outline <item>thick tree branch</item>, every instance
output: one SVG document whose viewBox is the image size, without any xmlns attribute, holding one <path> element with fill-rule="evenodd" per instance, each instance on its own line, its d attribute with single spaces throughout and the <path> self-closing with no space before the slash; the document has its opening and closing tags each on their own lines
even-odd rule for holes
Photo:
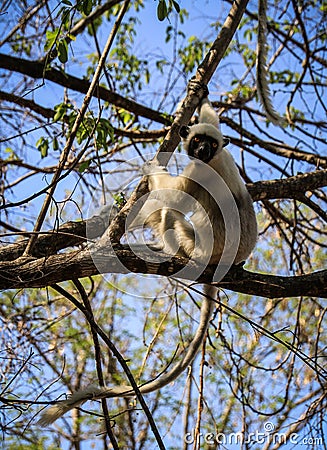
<svg viewBox="0 0 327 450">
<path fill-rule="evenodd" d="M 317 167 L 327 168 L 327 157 L 318 155 L 308 152 L 301 150 L 296 149 L 288 145 L 276 142 L 268 142 L 258 138 L 258 137 L 246 129 L 229 118 L 225 116 L 221 118 L 221 122 L 226 124 L 239 133 L 245 138 L 250 141 L 247 145 L 258 145 L 271 153 L 291 160 L 292 159 L 302 161 L 304 161 Z"/>
<path fill-rule="evenodd" d="M 195 77 L 197 81 L 207 84 L 210 80 L 215 72 L 220 62 L 223 58 L 237 29 L 245 11 L 249 0 L 242 0 L 236 1 L 234 0 L 229 13 L 217 37 L 203 61 L 199 66 Z"/>
<path fill-rule="evenodd" d="M 65 224 L 59 231 L 49 235 L 40 235 L 30 259 L 20 258 L 25 242 L 4 248 L 0 253 L 2 260 L 18 260 L 0 265 L 0 288 L 41 287 L 69 279 L 83 277 L 101 273 L 154 273 L 159 275 L 170 276 L 184 266 L 185 262 L 177 258 L 163 262 L 153 261 L 150 265 L 130 251 L 121 247 L 114 253 L 106 246 L 101 246 L 96 250 L 97 262 L 96 266 L 88 251 L 73 251 L 67 254 L 53 254 L 58 250 L 82 243 L 87 238 L 97 238 L 104 230 L 104 223 L 101 218 L 95 227 L 94 234 L 87 233 L 85 222 Z M 283 277 L 251 273 L 239 268 L 232 268 L 220 285 L 233 290 L 250 294 L 260 294 L 266 297 L 278 297 L 304 295 L 326 296 L 326 271 L 319 272 L 298 277 Z M 168 133 L 159 151 L 171 153 L 179 142 L 179 129 L 189 121 L 201 97 L 201 87 L 209 82 L 223 56 L 238 25 L 248 2 L 244 1 L 234 2 L 231 10 L 220 33 L 197 71 L 195 79 L 200 86 L 200 90 L 192 92 L 187 96 Z M 321 170 L 310 174 L 300 175 L 286 179 L 255 183 L 248 187 L 254 200 L 266 200 L 270 198 L 283 198 L 294 197 L 300 199 L 306 191 L 317 189 L 326 185 L 326 170 Z M 0 54 L 0 67 L 19 72 L 34 78 L 43 78 L 84 93 L 89 89 L 89 83 L 51 68 L 45 70 L 44 64 L 38 61 L 29 61 Z M 170 124 L 170 120 L 165 118 L 159 113 L 122 97 L 100 86 L 97 96 L 127 110 L 164 124 Z M 326 167 L 326 159 L 281 145 L 263 142 L 262 146 L 273 153 L 289 158 L 303 160 L 318 166 Z M 122 228 L 129 206 L 147 189 L 143 183 L 143 188 L 133 194 L 129 203 L 117 217 L 107 238 L 113 242 L 120 237 Z M 209 282 L 213 271 L 209 269 L 197 280 L 201 282 Z M 257 142 L 255 138 L 244 129 L 242 134 L 253 143 Z M 235 125 L 227 118 L 223 118 L 225 122 L 235 130 Z M 98 218 L 93 218 L 89 220 L 97 223 Z M 35 104 L 30 103 L 30 107 L 37 109 Z M 50 113 L 39 109 L 39 113 Z"/>
<path fill-rule="evenodd" d="M 68 222 L 64 224 L 57 230 L 39 234 L 37 241 L 33 249 L 31 257 L 48 257 L 63 249 L 82 244 L 93 239 L 97 238 L 103 234 L 107 227 L 109 222 L 105 216 L 95 216 L 84 221 L 74 222 Z M 13 261 L 18 258 L 24 253 L 28 240 L 21 240 L 16 243 L 0 247 L 0 261 Z M 31 233 L 24 233 L 24 235 L 28 235 Z"/>
<path fill-rule="evenodd" d="M 306 192 L 321 188 L 327 186 L 327 170 L 318 170 L 313 172 L 302 174 L 279 180 L 267 180 L 249 184 L 246 185 L 254 201 L 257 201 L 270 199 L 295 198 L 301 200 Z"/>
<path fill-rule="evenodd" d="M 141 258 L 137 256 L 130 250 L 121 248 L 114 251 L 109 248 L 102 248 L 91 255 L 89 251 L 75 251 L 68 254 L 60 254 L 28 261 L 18 260 L 12 263 L 0 264 L 0 289 L 39 288 L 46 287 L 52 284 L 76 278 L 87 277 L 101 273 L 142 273 L 153 274 L 171 277 L 184 268 L 186 260 L 179 258 L 172 258 L 167 261 L 167 255 L 158 254 L 154 260 L 153 254 L 144 253 Z M 232 267 L 218 286 L 238 292 L 253 295 L 259 295 L 268 298 L 306 296 L 312 296 L 327 297 L 327 270 L 312 273 L 306 275 L 289 277 L 249 272 L 239 267 Z M 192 275 L 197 273 L 198 267 L 194 264 L 189 263 L 188 280 L 203 283 L 211 282 L 215 267 L 210 267 L 205 270 L 200 277 L 194 280 Z M 164 262 L 158 262 L 161 256 Z"/>
<path fill-rule="evenodd" d="M 90 86 L 90 82 L 68 74 L 53 68 L 46 68 L 43 62 L 36 61 L 32 61 L 3 54 L 0 54 L 0 68 L 6 69 L 10 71 L 21 73 L 35 79 L 43 79 L 48 80 L 69 89 L 86 94 Z M 119 107 L 123 108 L 133 113 L 137 116 L 141 116 L 165 125 L 170 125 L 170 120 L 159 112 L 131 100 L 125 98 L 114 92 L 110 91 L 102 86 L 99 86 L 92 95 Z"/>
</svg>

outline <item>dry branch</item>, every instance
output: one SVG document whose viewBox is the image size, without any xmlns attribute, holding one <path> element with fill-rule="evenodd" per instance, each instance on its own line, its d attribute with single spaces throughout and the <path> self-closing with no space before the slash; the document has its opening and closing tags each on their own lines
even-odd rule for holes
<svg viewBox="0 0 327 450">
<path fill-rule="evenodd" d="M 36 61 L 32 61 L 3 54 L 0 54 L 0 68 L 15 72 L 21 73 L 35 79 L 49 80 L 57 84 L 81 93 L 86 94 L 90 86 L 90 82 L 86 80 L 78 78 L 53 68 L 46 68 L 43 62 Z M 137 116 L 141 116 L 165 125 L 171 124 L 169 118 L 165 117 L 159 112 L 131 100 L 127 99 L 120 95 L 99 85 L 94 96 L 133 113 Z"/>
<path fill-rule="evenodd" d="M 93 275 L 109 273 L 142 273 L 153 274 L 170 277 L 184 268 L 186 261 L 182 258 L 172 258 L 167 261 L 167 255 L 158 254 L 156 258 L 145 252 L 142 258 L 135 255 L 131 250 L 121 247 L 114 250 L 102 247 L 92 254 L 88 251 L 74 251 L 67 254 L 53 255 L 47 258 L 41 258 L 30 260 L 19 259 L 10 263 L 0 263 L 0 289 L 41 288 L 60 282 L 78 278 L 88 277 Z M 258 295 L 269 298 L 305 296 L 312 296 L 327 297 L 327 270 L 316 272 L 310 274 L 290 277 L 249 272 L 240 267 L 232 267 L 230 271 L 218 285 L 224 288 L 247 294 Z M 208 267 L 197 280 L 192 277 L 192 273 L 197 273 L 198 268 L 196 264 L 190 264 L 188 280 L 203 283 L 209 283 L 216 267 Z M 160 256 L 164 261 L 160 263 Z"/>
</svg>

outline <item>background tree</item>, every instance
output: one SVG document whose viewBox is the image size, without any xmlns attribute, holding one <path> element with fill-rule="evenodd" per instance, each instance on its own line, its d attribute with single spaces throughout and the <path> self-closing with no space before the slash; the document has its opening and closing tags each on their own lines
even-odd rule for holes
<svg viewBox="0 0 327 450">
<path fill-rule="evenodd" d="M 1 170 L 0 327 L 1 347 L 0 421 L 4 448 L 129 448 L 218 448 L 220 443 L 228 447 L 233 432 L 244 440 L 241 448 L 288 448 L 300 443 L 310 448 L 326 448 L 326 320 L 327 272 L 323 268 L 326 252 L 326 189 L 327 181 L 325 77 L 326 67 L 326 8 L 319 1 L 268 3 L 269 74 L 273 103 L 286 120 L 282 128 L 267 122 L 257 99 L 255 77 L 257 18 L 257 2 L 242 1 L 224 28 L 232 2 L 150 1 L 36 1 L 3 1 L 1 8 L 0 166 Z M 151 159 L 159 147 L 172 153 L 176 148 L 180 121 L 188 122 L 198 99 L 189 95 L 180 116 L 174 117 L 178 101 L 185 97 L 187 81 L 194 75 L 209 84 L 210 97 L 219 114 L 224 135 L 231 139 L 230 147 L 255 202 L 260 230 L 257 248 L 245 268 L 232 269 L 220 284 L 222 289 L 207 340 L 192 367 L 173 384 L 145 397 L 146 405 L 135 399 L 87 403 L 44 431 L 36 423 L 41 407 L 90 383 L 125 384 L 124 360 L 138 383 L 150 380 L 173 364 L 192 337 L 198 320 L 201 298 L 197 285 L 170 277 L 186 263 L 177 257 L 154 265 L 128 248 L 124 231 L 125 210 L 145 191 L 144 182 L 136 189 L 144 161 Z M 97 242 L 111 224 L 94 260 L 86 247 Z M 169 164 L 177 172 L 185 162 L 177 149 Z M 209 267 L 198 279 L 207 282 L 213 270 Z"/>
</svg>

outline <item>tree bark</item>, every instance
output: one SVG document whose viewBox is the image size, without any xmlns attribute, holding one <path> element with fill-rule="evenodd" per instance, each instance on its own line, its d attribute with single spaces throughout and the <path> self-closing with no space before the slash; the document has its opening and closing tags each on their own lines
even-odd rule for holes
<svg viewBox="0 0 327 450">
<path fill-rule="evenodd" d="M 10 263 L 0 263 L 0 289 L 41 288 L 60 282 L 104 273 L 145 273 L 172 277 L 185 267 L 185 263 L 189 263 L 190 268 L 187 273 L 189 281 L 196 281 L 200 283 L 210 283 L 216 267 L 208 267 L 197 279 L 191 276 L 197 273 L 198 266 L 182 258 L 170 258 L 160 253 L 154 258 L 152 253 L 144 252 L 144 257 L 138 257 L 129 249 L 120 246 L 116 249 L 106 248 L 96 249 L 92 254 L 87 250 L 78 250 L 65 254 L 53 255 L 49 257 L 26 260 L 22 258 Z M 258 295 L 268 298 L 275 298 L 303 296 L 312 296 L 327 297 L 327 270 L 319 271 L 310 274 L 298 276 L 281 276 L 249 272 L 238 266 L 233 266 L 223 280 L 219 282 L 217 286 L 238 292 L 253 295 Z"/>
</svg>

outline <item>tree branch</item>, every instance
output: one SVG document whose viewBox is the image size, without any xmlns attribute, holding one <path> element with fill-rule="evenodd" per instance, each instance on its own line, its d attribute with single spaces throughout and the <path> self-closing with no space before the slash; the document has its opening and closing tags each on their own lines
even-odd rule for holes
<svg viewBox="0 0 327 450">
<path fill-rule="evenodd" d="M 221 119 L 221 123 L 225 123 L 231 128 L 250 141 L 250 145 L 258 145 L 273 154 L 286 158 L 290 160 L 295 159 L 295 160 L 304 161 L 317 167 L 327 168 L 327 157 L 315 154 L 294 148 L 288 145 L 284 144 L 280 142 L 268 142 L 258 138 L 258 137 L 229 118 L 224 115 Z"/>
<path fill-rule="evenodd" d="M 141 257 L 135 255 L 131 250 L 121 246 L 114 251 L 110 248 L 102 247 L 91 254 L 89 251 L 74 251 L 68 254 L 53 255 L 47 258 L 40 258 L 26 261 L 22 258 L 11 263 L 0 263 L 0 289 L 40 288 L 76 278 L 81 278 L 99 274 L 112 273 L 145 273 L 171 277 L 183 269 L 187 261 L 189 266 L 186 279 L 203 283 L 210 283 L 216 267 L 209 266 L 198 278 L 199 266 L 182 258 L 170 257 L 159 252 L 154 260 L 153 253 L 144 252 Z M 327 270 L 320 271 L 300 276 L 282 276 L 249 272 L 238 266 L 233 266 L 224 278 L 217 286 L 238 292 L 253 295 L 259 295 L 268 298 L 274 298 L 304 296 L 312 296 L 327 297 Z"/>
<path fill-rule="evenodd" d="M 64 148 L 61 153 L 57 167 L 52 179 L 50 185 L 34 226 L 34 232 L 40 231 L 49 208 L 59 179 L 65 167 L 71 148 L 88 107 L 96 87 L 97 86 L 108 55 L 123 18 L 129 6 L 130 0 L 125 0 L 121 8 L 111 31 L 108 37 L 102 53 L 100 57 L 94 74 L 88 90 L 84 98 L 83 103 L 72 126 L 72 128 L 68 137 Z M 38 234 L 32 234 L 23 254 L 30 255 Z"/>
<path fill-rule="evenodd" d="M 7 55 L 0 53 L 0 68 L 6 69 L 14 72 L 18 72 L 36 79 L 46 79 L 64 87 L 85 94 L 89 91 L 90 82 L 68 74 L 53 68 L 45 68 L 44 63 L 37 61 L 32 61 Z M 99 85 L 93 95 L 94 96 L 124 109 L 133 113 L 137 116 L 141 116 L 165 125 L 169 125 L 171 120 L 159 112 L 126 98 Z"/>
<path fill-rule="evenodd" d="M 279 180 L 267 180 L 249 184 L 246 185 L 254 201 L 265 200 L 269 199 L 296 198 L 300 200 L 306 192 L 321 188 L 327 186 L 327 170 L 318 170 L 313 172 L 302 174 Z"/>
<path fill-rule="evenodd" d="M 27 108 L 48 119 L 53 119 L 55 115 L 55 111 L 52 109 L 44 107 L 31 100 L 26 99 L 11 93 L 8 93 L 0 90 L 0 99 L 5 101 L 17 104 L 23 108 Z M 155 140 L 162 137 L 169 131 L 165 128 L 154 130 L 143 130 L 135 129 L 126 130 L 113 127 L 114 135 L 118 136 L 122 136 L 135 139 L 150 139 Z M 68 123 L 68 119 L 65 115 L 62 120 Z M 6 142 L 8 138 L 3 138 L 5 139 L 0 139 L 0 142 Z M 8 161 L 8 163 L 15 163 L 15 161 Z"/>
</svg>

